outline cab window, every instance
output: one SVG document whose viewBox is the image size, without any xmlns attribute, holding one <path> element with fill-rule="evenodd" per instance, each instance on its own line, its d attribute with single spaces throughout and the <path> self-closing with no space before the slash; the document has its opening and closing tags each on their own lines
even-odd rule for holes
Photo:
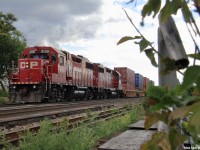
<svg viewBox="0 0 200 150">
<path fill-rule="evenodd" d="M 30 58 L 39 58 L 39 54 L 30 54 Z"/>
<path fill-rule="evenodd" d="M 62 66 L 64 66 L 64 58 L 65 57 L 61 56 L 59 58 L 59 64 Z"/>
<path fill-rule="evenodd" d="M 30 54 L 30 58 L 36 58 L 47 59 L 48 61 L 49 57 L 49 54 L 45 53 L 36 53 L 34 54 Z"/>
<path fill-rule="evenodd" d="M 56 54 L 52 54 L 51 60 L 53 64 L 54 63 L 58 60 L 56 60 L 57 56 Z"/>
</svg>

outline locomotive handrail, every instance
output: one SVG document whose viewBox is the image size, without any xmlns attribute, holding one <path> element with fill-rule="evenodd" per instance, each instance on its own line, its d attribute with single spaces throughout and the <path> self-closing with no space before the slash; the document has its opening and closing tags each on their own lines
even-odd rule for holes
<svg viewBox="0 0 200 150">
<path fill-rule="evenodd" d="M 49 75 L 49 70 L 48 70 L 50 66 L 51 71 L 50 69 L 50 74 L 52 74 L 52 69 L 53 65 L 47 65 L 47 74 Z M 52 84 L 52 81 L 50 80 L 50 81 Z M 48 78 L 51 79 L 51 78 L 50 77 Z"/>
<path fill-rule="evenodd" d="M 52 81 L 49 75 L 49 68 L 48 70 L 49 66 L 51 67 L 51 70 L 53 65 L 48 65 L 44 65 L 46 72 L 46 74 L 44 71 L 44 75 L 46 83 L 46 90 L 48 90 L 48 80 L 50 84 L 49 85 L 50 90 L 51 88 Z M 52 74 L 52 69 L 51 72 Z"/>
</svg>

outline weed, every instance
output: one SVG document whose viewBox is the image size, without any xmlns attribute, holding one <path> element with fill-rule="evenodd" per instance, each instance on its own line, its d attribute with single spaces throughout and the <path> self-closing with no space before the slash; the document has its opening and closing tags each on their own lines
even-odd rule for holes
<svg viewBox="0 0 200 150">
<path fill-rule="evenodd" d="M 85 112 L 87 117 L 92 117 L 92 111 L 89 109 L 88 108 Z"/>
<path fill-rule="evenodd" d="M 4 91 L 5 90 L 0 90 L 0 104 L 8 104 L 9 102 L 8 96 L 8 92 Z"/>
<path fill-rule="evenodd" d="M 4 131 L 0 131 L 0 145 L 3 146 L 3 150 L 7 150 L 14 149 L 13 145 L 10 143 L 6 142 L 5 132 Z"/>
<path fill-rule="evenodd" d="M 139 110 L 144 108 L 141 107 L 143 106 L 134 106 L 134 107 L 131 112 L 123 116 L 109 120 L 101 122 L 92 126 L 88 126 L 88 124 L 82 124 L 77 128 L 76 128 L 71 132 L 68 135 L 67 132 L 68 120 L 64 119 L 61 126 L 62 126 L 60 132 L 57 133 L 57 132 L 50 123 L 50 122 L 46 120 L 42 122 L 41 128 L 40 129 L 37 134 L 33 134 L 29 132 L 26 133 L 26 135 L 20 142 L 18 149 L 23 150 L 29 149 L 30 150 L 35 150 L 39 149 L 44 150 L 86 150 L 90 149 L 95 146 L 99 138 L 100 139 L 106 137 L 110 137 L 111 135 L 115 133 L 123 130 L 129 125 L 135 121 L 137 121 L 140 116 L 144 115 L 144 110 Z"/>
<path fill-rule="evenodd" d="M 8 97 L 0 97 L 0 104 L 9 104 L 10 102 Z"/>
<path fill-rule="evenodd" d="M 4 91 L 5 90 L 0 90 L 0 97 L 8 97 L 8 92 Z"/>
<path fill-rule="evenodd" d="M 111 111 L 112 113 L 116 113 L 120 110 L 117 108 L 112 108 Z"/>
</svg>

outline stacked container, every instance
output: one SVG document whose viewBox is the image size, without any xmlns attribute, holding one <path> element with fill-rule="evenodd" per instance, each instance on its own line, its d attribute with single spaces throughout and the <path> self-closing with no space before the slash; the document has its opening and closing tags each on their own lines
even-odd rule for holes
<svg viewBox="0 0 200 150">
<path fill-rule="evenodd" d="M 142 91 L 143 89 L 143 76 L 141 74 L 137 73 L 135 75 L 135 88 L 138 90 Z"/>
<path fill-rule="evenodd" d="M 145 77 L 143 79 L 143 91 L 146 91 L 150 82 L 149 78 Z"/>
<path fill-rule="evenodd" d="M 135 72 L 132 70 L 126 67 L 115 67 L 114 70 L 117 71 L 121 74 L 122 84 L 123 90 L 127 91 L 128 90 L 135 90 L 135 79 L 134 81 L 135 77 Z"/>
</svg>

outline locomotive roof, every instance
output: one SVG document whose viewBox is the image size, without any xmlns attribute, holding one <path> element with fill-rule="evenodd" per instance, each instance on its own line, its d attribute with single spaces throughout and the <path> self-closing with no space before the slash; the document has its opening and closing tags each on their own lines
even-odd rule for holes
<svg viewBox="0 0 200 150">
<path fill-rule="evenodd" d="M 49 50 L 47 49 L 55 51 L 57 53 L 65 54 L 60 50 L 56 49 L 52 47 L 46 46 L 35 46 L 33 47 L 29 47 L 25 49 L 25 51 L 28 50 L 35 49 L 40 50 L 42 49 Z"/>
</svg>

